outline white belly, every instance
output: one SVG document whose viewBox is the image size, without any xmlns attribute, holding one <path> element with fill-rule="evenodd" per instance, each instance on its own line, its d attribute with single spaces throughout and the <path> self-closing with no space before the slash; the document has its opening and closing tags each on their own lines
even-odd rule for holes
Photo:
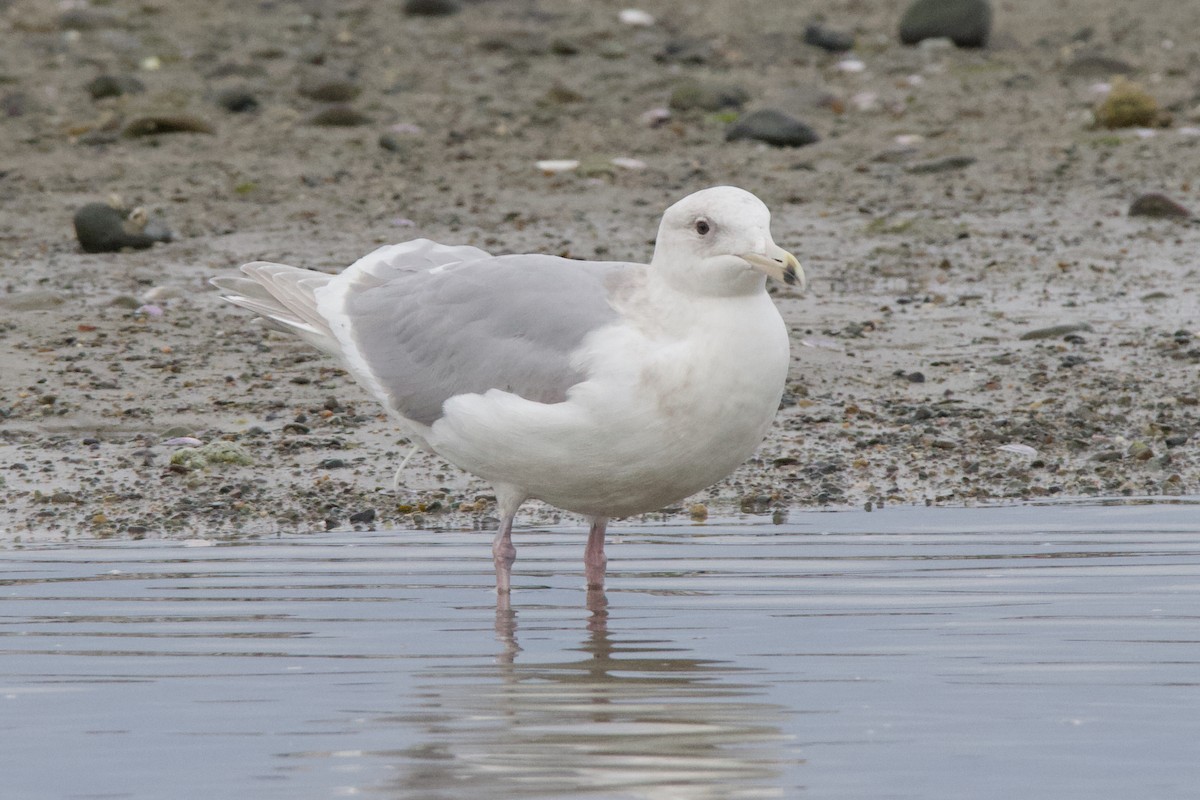
<svg viewBox="0 0 1200 800">
<path fill-rule="evenodd" d="M 753 296 L 702 301 L 688 320 L 670 330 L 644 330 L 631 325 L 615 325 L 587 338 L 579 360 L 589 378 L 571 389 L 565 403 L 539 404 L 499 390 L 450 398 L 444 414 L 424 436 L 433 450 L 458 466 L 485 479 L 518 487 L 528 495 L 567 510 L 595 516 L 622 516 L 656 510 L 721 480 L 753 453 L 775 417 L 788 368 L 788 333 L 773 303 L 763 291 Z"/>
</svg>

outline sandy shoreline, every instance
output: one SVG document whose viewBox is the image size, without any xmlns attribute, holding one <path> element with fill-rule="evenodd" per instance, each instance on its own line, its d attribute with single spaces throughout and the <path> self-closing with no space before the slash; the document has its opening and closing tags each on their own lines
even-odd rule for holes
<svg viewBox="0 0 1200 800">
<path fill-rule="evenodd" d="M 391 4 L 243 9 L 220 1 L 195 14 L 182 5 L 111 2 L 95 27 L 78 31 L 25 3 L 0 4 L 15 46 L 3 53 L 0 202 L 0 481 L 0 535 L 6 542 L 92 536 L 204 536 L 365 526 L 492 526 L 488 487 L 431 458 L 418 457 L 395 492 L 391 474 L 407 448 L 376 407 L 334 364 L 221 303 L 206 281 L 259 257 L 335 271 L 379 244 L 422 236 L 504 252 L 554 252 L 585 258 L 645 260 L 663 207 L 703 186 L 732 182 L 757 193 L 773 209 L 775 241 L 799 255 L 813 283 L 804 297 L 782 289 L 775 295 L 793 333 L 793 370 L 777 424 L 758 454 L 729 479 L 670 512 L 686 518 L 697 503 L 719 516 L 817 506 L 1200 494 L 1200 226 L 1126 215 L 1135 197 L 1151 190 L 1198 209 L 1200 44 L 1175 40 L 1188 21 L 1187 4 L 1158 2 L 1133 13 L 1108 0 L 1089 0 L 1061 10 L 998 11 L 990 50 L 901 47 L 894 32 L 903 3 L 823 5 L 828 22 L 857 32 L 861 73 L 801 41 L 809 10 L 793 7 L 762 23 L 774 3 L 715 3 L 677 18 L 666 3 L 644 5 L 661 23 L 634 29 L 616 22 L 617 7 L 476 3 L 445 19 L 407 19 Z M 684 79 L 740 84 L 751 96 L 746 109 L 776 107 L 807 121 L 823 140 L 797 150 L 723 140 L 726 116 L 683 110 L 656 128 L 643 121 Z M 1124 60 L 1172 118 L 1151 132 L 1092 130 L 1088 119 L 1101 77 L 1072 74 L 1073 58 L 1091 49 Z M 143 251 L 85 255 L 70 230 L 74 209 L 113 193 L 147 208 L 176 231 L 175 241 Z M 298 81 L 313 69 L 345 75 L 362 91 L 352 104 L 372 121 L 345 129 L 304 124 L 319 104 L 297 94 Z M 94 136 L 106 123 L 160 110 L 199 115 L 217 131 L 136 138 Z M 177 435 L 236 444 L 252 462 L 189 469 L 170 464 Z M 99 72 L 136 74 L 145 93 L 94 101 L 82 87 Z M 258 111 L 230 114 L 213 97 L 235 84 L 256 96 Z M 580 158 L 584 169 L 547 176 L 533 166 L 541 158 Z M 700 63 L 662 58 L 679 41 L 700 47 Z M 553 509 L 530 507 L 523 523 L 558 521 Z M 613 156 L 641 160 L 644 170 L 611 166 Z"/>
</svg>

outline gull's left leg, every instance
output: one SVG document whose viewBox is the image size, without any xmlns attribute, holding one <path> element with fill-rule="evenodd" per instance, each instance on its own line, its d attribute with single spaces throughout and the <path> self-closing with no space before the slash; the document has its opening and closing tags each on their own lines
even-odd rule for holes
<svg viewBox="0 0 1200 800">
<path fill-rule="evenodd" d="M 516 550 L 511 540 L 511 534 L 515 516 L 520 505 L 525 499 L 524 493 L 515 487 L 496 485 L 498 511 L 500 515 L 500 526 L 492 545 L 493 559 L 495 567 L 497 592 L 502 595 L 509 594 L 511 587 L 511 568 L 516 558 Z"/>
<path fill-rule="evenodd" d="M 607 558 L 604 551 L 607 518 L 601 517 L 591 518 L 589 534 L 584 557 L 585 573 L 588 587 L 603 587 L 605 582 L 605 575 Z"/>
</svg>

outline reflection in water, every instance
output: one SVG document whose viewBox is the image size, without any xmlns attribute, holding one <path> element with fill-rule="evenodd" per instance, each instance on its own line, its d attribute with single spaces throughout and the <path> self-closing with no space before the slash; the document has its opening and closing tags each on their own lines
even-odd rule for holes
<svg viewBox="0 0 1200 800">
<path fill-rule="evenodd" d="M 455 674 L 427 674 L 428 699 L 419 718 L 403 720 L 424 728 L 425 746 L 405 755 L 411 760 L 396 788 L 402 796 L 425 791 L 431 797 L 523 798 L 603 793 L 605 797 L 696 799 L 781 797 L 781 769 L 795 760 L 781 730 L 785 710 L 776 705 L 751 699 L 762 687 L 722 681 L 735 670 L 728 665 L 674 654 L 670 645 L 656 641 L 618 640 L 609 632 L 609 614 L 604 590 L 589 590 L 587 633 L 580 646 L 581 659 L 558 662 L 523 662 L 518 637 L 518 612 L 504 599 L 497 604 L 495 627 L 500 649 L 495 668 L 472 667 Z"/>
</svg>

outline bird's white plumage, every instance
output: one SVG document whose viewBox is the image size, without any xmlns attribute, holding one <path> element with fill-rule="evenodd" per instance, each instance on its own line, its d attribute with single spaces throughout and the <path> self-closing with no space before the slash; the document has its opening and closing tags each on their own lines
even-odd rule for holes
<svg viewBox="0 0 1200 800">
<path fill-rule="evenodd" d="M 252 279 L 218 279 L 228 298 L 340 356 L 355 377 L 405 424 L 415 441 L 460 467 L 493 483 L 505 511 L 531 497 L 599 519 L 655 510 L 719 481 L 754 451 L 774 418 L 789 366 L 786 326 L 765 290 L 765 273 L 795 283 L 803 278 L 796 260 L 772 242 L 767 208 L 751 194 L 731 187 L 717 187 L 692 194 L 665 211 L 650 264 L 578 262 L 544 256 L 491 256 L 476 248 L 446 246 L 423 240 L 379 249 L 336 276 L 259 262 L 242 268 Z"/>
</svg>

